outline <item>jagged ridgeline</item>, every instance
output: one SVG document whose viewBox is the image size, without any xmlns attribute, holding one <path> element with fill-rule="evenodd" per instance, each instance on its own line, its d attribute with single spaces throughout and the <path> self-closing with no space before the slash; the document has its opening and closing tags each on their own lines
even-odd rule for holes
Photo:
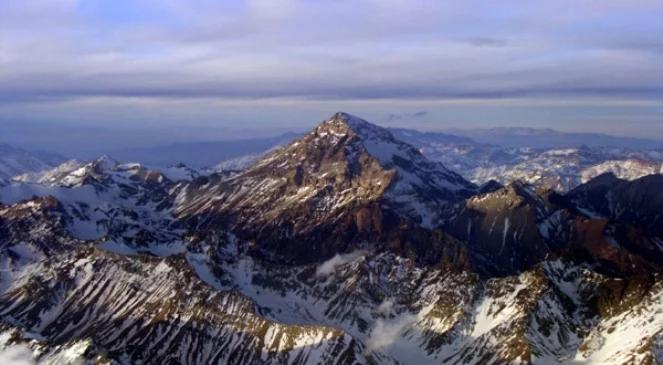
<svg viewBox="0 0 663 365">
<path fill-rule="evenodd" d="M 160 171 L 103 157 L 89 163 L 70 162 L 43 172 L 3 181 L 0 191 L 0 353 L 23 354 L 27 360 L 47 364 L 629 364 L 655 364 L 663 362 L 663 182 L 658 174 L 627 181 L 605 173 L 565 193 L 521 182 L 477 186 L 438 162 L 429 160 L 417 148 L 394 137 L 391 132 L 349 114 L 337 113 L 302 137 L 268 153 L 241 171 L 209 174 L 180 165 Z"/>
</svg>

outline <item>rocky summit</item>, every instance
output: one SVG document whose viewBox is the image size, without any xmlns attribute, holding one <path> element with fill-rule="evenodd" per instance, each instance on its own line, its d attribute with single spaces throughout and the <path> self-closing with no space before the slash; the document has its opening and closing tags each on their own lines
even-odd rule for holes
<svg viewBox="0 0 663 365">
<path fill-rule="evenodd" d="M 641 166 L 626 179 L 598 170 L 568 189 L 521 180 L 477 186 L 425 151 L 398 137 L 424 138 L 383 128 L 346 113 L 336 113 L 300 138 L 267 153 L 242 170 L 220 172 L 200 171 L 181 165 L 161 170 L 104 157 L 90 162 L 71 161 L 0 179 L 0 350 L 25 349 L 38 364 L 644 364 L 663 364 L 663 182 L 660 174 L 643 175 Z"/>
</svg>

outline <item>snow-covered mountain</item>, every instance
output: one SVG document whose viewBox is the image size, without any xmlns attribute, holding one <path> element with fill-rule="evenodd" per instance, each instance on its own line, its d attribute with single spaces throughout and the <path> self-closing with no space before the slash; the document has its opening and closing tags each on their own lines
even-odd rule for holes
<svg viewBox="0 0 663 365">
<path fill-rule="evenodd" d="M 534 185 L 552 188 L 559 191 L 567 191 L 605 172 L 611 172 L 620 178 L 632 180 L 648 175 L 661 173 L 663 166 L 663 143 L 656 144 L 654 140 L 641 146 L 659 146 L 655 149 L 637 149 L 625 147 L 608 147 L 601 145 L 590 147 L 573 142 L 574 147 L 542 147 L 537 145 L 533 139 L 527 147 L 514 147 L 476 142 L 468 137 L 436 132 L 422 132 L 410 129 L 397 128 L 389 130 L 395 137 L 412 145 L 428 158 L 441 163 L 476 184 L 482 185 L 492 180 L 505 184 L 518 180 Z M 251 153 L 220 162 L 208 171 L 225 172 L 238 171 L 248 167 L 270 151 L 260 153 Z M 556 133 L 563 141 L 565 134 Z M 578 136 L 573 141 L 580 140 Z"/>
<path fill-rule="evenodd" d="M 182 189 L 177 199 L 177 216 L 195 226 L 201 237 L 213 233 L 222 222 L 233 229 L 238 236 L 257 241 L 257 249 L 266 250 L 265 254 L 282 256 L 299 261 L 308 261 L 331 257 L 340 250 L 381 242 L 371 242 L 375 236 L 391 236 L 394 245 L 400 244 L 399 249 L 422 251 L 428 240 L 440 242 L 440 250 L 429 250 L 429 260 L 437 260 L 447 253 L 443 247 L 446 237 L 433 238 L 420 231 L 420 237 L 407 237 L 402 233 L 408 230 L 421 230 L 411 223 L 430 228 L 444 220 L 445 210 L 473 192 L 474 186 L 442 165 L 428 160 L 411 146 L 397 140 L 386 130 L 341 112 L 321 124 L 304 137 L 266 156 L 247 169 L 229 178 L 217 175 L 197 180 Z"/>
<path fill-rule="evenodd" d="M 177 184 L 158 171 L 148 169 L 138 164 L 121 164 L 106 155 L 88 163 L 69 162 L 26 180 L 14 182 L 0 189 L 0 203 L 13 204 L 35 197 L 53 197 L 59 202 L 67 217 L 65 224 L 71 236 L 78 239 L 100 241 L 107 245 L 122 247 L 130 246 L 136 249 L 150 251 L 157 242 L 158 249 L 182 250 L 181 233 L 170 211 L 173 201 L 169 190 Z"/>
<path fill-rule="evenodd" d="M 481 182 L 496 180 L 505 183 L 518 180 L 541 186 L 550 187 L 559 191 L 567 191 L 605 172 L 611 172 L 621 178 L 632 180 L 648 175 L 660 173 L 663 164 L 660 158 L 651 158 L 647 152 L 582 148 L 562 149 L 528 151 L 516 150 L 520 161 L 510 164 L 498 164 L 491 166 L 485 163 L 467 172 L 471 176 L 473 181 Z"/>
<path fill-rule="evenodd" d="M 301 138 L 262 157 L 242 171 L 196 176 L 184 165 L 167 172 L 104 157 L 88 162 L 71 162 L 45 172 L 9 182 L 0 192 L 0 351 L 22 349 L 42 363 L 193 364 L 655 364 L 663 362 L 663 249 L 661 175 L 646 176 L 630 181 L 605 173 L 565 193 L 521 182 L 476 186 L 387 130 L 350 115 L 339 112 Z"/>
<path fill-rule="evenodd" d="M 663 168 L 663 147 L 656 149 L 638 149 L 607 147 L 591 147 L 585 146 L 561 148 L 542 148 L 533 143 L 528 147 L 507 147 L 494 144 L 485 144 L 474 141 L 466 137 L 458 137 L 440 133 L 395 129 L 395 136 L 419 148 L 422 153 L 431 159 L 441 162 L 478 185 L 493 180 L 506 184 L 518 180 L 540 186 L 552 188 L 559 191 L 567 191 L 605 172 L 611 172 L 621 178 L 632 180 L 647 175 L 660 173 Z"/>
<path fill-rule="evenodd" d="M 0 143 L 0 185 L 2 181 L 8 181 L 15 176 L 33 172 L 37 172 L 49 169 L 64 161 L 62 157 L 54 154 L 40 153 L 34 153 L 23 150 L 4 143 Z"/>
<path fill-rule="evenodd" d="M 663 163 L 653 159 L 626 158 L 621 160 L 609 160 L 584 169 L 581 173 L 581 182 L 585 183 L 598 176 L 607 173 L 611 173 L 619 178 L 631 181 L 647 175 L 663 174 Z"/>
</svg>

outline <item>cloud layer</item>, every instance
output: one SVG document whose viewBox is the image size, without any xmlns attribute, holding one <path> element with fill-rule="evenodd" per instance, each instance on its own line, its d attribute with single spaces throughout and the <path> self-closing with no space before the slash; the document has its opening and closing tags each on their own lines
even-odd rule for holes
<svg viewBox="0 0 663 365">
<path fill-rule="evenodd" d="M 484 98 L 554 94 L 661 95 L 663 88 L 660 64 L 663 48 L 660 2 L 580 2 L 550 1 L 533 3 L 508 1 L 490 5 L 475 1 L 463 2 L 462 6 L 435 2 L 369 1 L 312 2 L 292 0 L 277 2 L 265 0 L 226 2 L 169 0 L 105 1 L 43 0 L 33 1 L 7 0 L 1 8 L 3 99 L 58 98 L 87 96 L 152 97 L 232 97 L 385 98 L 459 97 Z"/>
<path fill-rule="evenodd" d="M 243 105 L 270 100 L 287 109 L 289 103 L 342 103 L 348 101 L 396 100 L 400 103 L 454 101 L 498 102 L 513 99 L 532 101 L 590 99 L 594 102 L 657 101 L 663 98 L 663 1 L 505 1 L 494 3 L 480 1 L 448 2 L 389 0 L 332 1 L 274 0 L 221 1 L 155 0 L 7 0 L 0 3 L 0 110 L 0 117 L 11 118 L 19 107 L 26 117 L 44 118 L 57 111 L 55 104 L 67 104 L 68 111 L 100 110 L 119 103 L 143 110 L 166 104 L 183 103 L 189 111 L 197 101 L 210 110 L 219 101 L 241 110 Z M 159 119 L 153 112 L 135 119 Z M 415 113 L 396 110 L 389 113 Z"/>
<path fill-rule="evenodd" d="M 367 252 L 362 250 L 356 250 L 350 253 L 342 254 L 337 254 L 330 259 L 324 262 L 317 267 L 316 272 L 316 277 L 323 277 L 327 276 L 331 274 L 335 271 L 337 267 L 350 263 L 367 254 Z"/>
</svg>

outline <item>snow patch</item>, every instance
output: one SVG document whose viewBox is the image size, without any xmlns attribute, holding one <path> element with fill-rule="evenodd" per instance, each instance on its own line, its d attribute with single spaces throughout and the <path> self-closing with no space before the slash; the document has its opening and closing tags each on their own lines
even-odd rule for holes
<svg viewBox="0 0 663 365">
<path fill-rule="evenodd" d="M 13 345 L 0 350 L 0 364 L 15 365 L 35 365 L 36 363 L 33 358 L 31 350 L 27 346 L 23 345 Z"/>
</svg>

